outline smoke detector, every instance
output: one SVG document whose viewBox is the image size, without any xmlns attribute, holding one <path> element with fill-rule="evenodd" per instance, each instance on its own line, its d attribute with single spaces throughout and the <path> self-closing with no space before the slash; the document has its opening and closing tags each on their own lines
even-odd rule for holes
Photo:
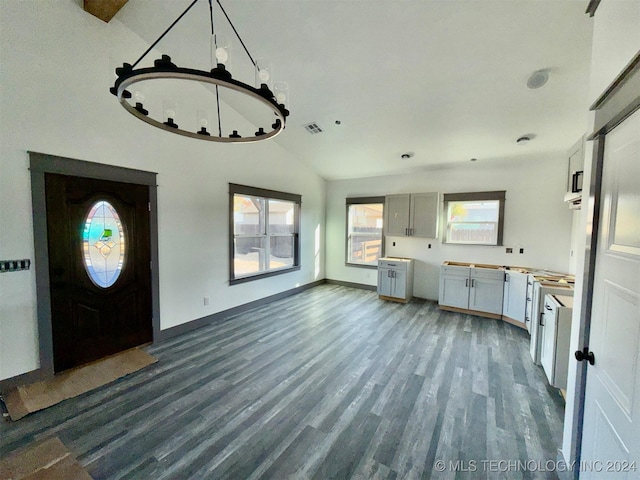
<svg viewBox="0 0 640 480">
<path fill-rule="evenodd" d="M 542 69 L 533 72 L 530 76 L 527 81 L 527 87 L 531 89 L 537 89 L 542 87 L 548 82 L 549 78 L 549 69 Z"/>
</svg>

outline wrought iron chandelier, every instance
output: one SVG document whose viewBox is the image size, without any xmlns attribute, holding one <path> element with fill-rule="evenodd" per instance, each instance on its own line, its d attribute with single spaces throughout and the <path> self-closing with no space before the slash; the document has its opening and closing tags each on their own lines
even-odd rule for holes
<svg viewBox="0 0 640 480">
<path fill-rule="evenodd" d="M 270 69 L 254 60 L 220 2 L 215 0 L 254 67 L 257 87 L 242 82 L 233 78 L 226 65 L 229 55 L 226 47 L 214 28 L 214 9 L 212 0 L 208 0 L 210 13 L 212 61 L 215 66 L 209 71 L 180 67 L 172 63 L 170 56 L 163 54 L 160 59 L 155 59 L 153 67 L 135 68 L 147 55 L 187 13 L 200 0 L 194 0 L 183 13 L 173 22 L 133 64 L 126 63 L 115 69 L 117 78 L 110 92 L 117 97 L 121 105 L 131 114 L 149 124 L 166 131 L 193 138 L 226 143 L 238 143 L 255 142 L 268 139 L 277 135 L 284 129 L 289 112 L 285 106 L 288 102 L 288 85 L 281 82 L 284 87 L 273 92 L 268 84 L 270 80 Z M 177 118 L 176 109 L 170 102 L 164 107 L 160 118 L 154 118 L 144 104 L 144 95 L 131 94 L 145 82 L 149 83 L 158 80 L 177 80 L 185 87 L 187 82 L 198 82 L 204 86 L 215 90 L 215 111 L 217 115 L 217 131 L 208 129 L 209 123 L 208 117 L 199 109 L 194 116 L 197 120 L 195 129 L 191 130 L 179 127 L 182 120 Z M 273 117 L 254 133 L 240 135 L 239 128 L 229 129 L 224 135 L 220 107 L 220 94 L 223 89 L 241 94 L 245 100 L 249 99 L 254 106 L 273 112 Z M 199 108 L 209 100 L 197 102 Z"/>
</svg>

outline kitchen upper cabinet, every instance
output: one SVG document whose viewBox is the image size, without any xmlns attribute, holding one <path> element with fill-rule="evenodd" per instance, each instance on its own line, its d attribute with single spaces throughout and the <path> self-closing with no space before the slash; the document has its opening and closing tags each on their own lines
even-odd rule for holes
<svg viewBox="0 0 640 480">
<path fill-rule="evenodd" d="M 514 321 L 521 324 L 525 324 L 527 301 L 527 286 L 528 274 L 514 270 L 507 270 L 505 274 L 503 296 L 503 308 L 502 312 L 503 318 L 508 321 Z"/>
<path fill-rule="evenodd" d="M 405 303 L 409 301 L 412 297 L 413 289 L 413 260 L 404 258 L 385 257 L 378 260 L 378 280 L 377 293 L 383 299 L 399 301 Z"/>
<path fill-rule="evenodd" d="M 411 236 L 427 238 L 437 238 L 439 193 L 420 193 L 418 194 L 407 194 L 389 195 L 385 197 L 385 218 L 384 227 L 385 235 L 392 236 Z"/>
<path fill-rule="evenodd" d="M 501 268 L 485 268 L 472 266 L 456 265 L 451 262 L 447 262 L 441 266 L 439 298 L 439 304 L 442 309 L 450 309 L 467 310 L 471 313 L 487 314 L 493 318 L 499 318 L 502 312 L 504 272 Z"/>
<path fill-rule="evenodd" d="M 571 209 L 580 209 L 582 196 L 584 162 L 585 152 L 585 137 L 583 136 L 575 143 L 567 153 L 568 161 L 567 184 L 566 192 L 564 199 L 569 205 Z"/>
</svg>

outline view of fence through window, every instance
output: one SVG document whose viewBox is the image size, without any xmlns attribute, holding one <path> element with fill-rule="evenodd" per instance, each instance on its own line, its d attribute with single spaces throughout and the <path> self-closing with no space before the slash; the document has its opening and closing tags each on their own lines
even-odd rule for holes
<svg viewBox="0 0 640 480">
<path fill-rule="evenodd" d="M 235 194 L 233 198 L 234 242 L 234 273 L 237 277 L 290 267 L 294 266 L 295 217 L 296 203 L 291 201 L 279 200 L 247 195 Z"/>
<path fill-rule="evenodd" d="M 367 265 L 377 265 L 378 258 L 382 255 L 383 215 L 383 203 L 357 204 L 348 204 L 347 251 L 347 262 L 351 263 Z"/>
<path fill-rule="evenodd" d="M 498 241 L 499 208 L 500 200 L 493 200 L 491 201 L 452 201 L 448 202 L 447 214 L 447 230 L 446 239 L 447 243 L 474 244 L 496 245 Z"/>
</svg>

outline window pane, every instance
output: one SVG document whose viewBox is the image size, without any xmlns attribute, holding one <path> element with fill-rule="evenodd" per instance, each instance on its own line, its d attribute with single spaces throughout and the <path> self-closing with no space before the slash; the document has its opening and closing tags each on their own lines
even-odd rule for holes
<svg viewBox="0 0 640 480">
<path fill-rule="evenodd" d="M 497 245 L 498 241 L 499 222 L 500 200 L 489 200 L 487 201 L 452 201 L 448 202 L 447 211 L 447 235 L 446 239 L 447 243 L 475 244 Z"/>
<path fill-rule="evenodd" d="M 270 239 L 270 259 L 269 269 L 276 269 L 286 267 L 292 267 L 294 264 L 294 236 L 272 236 Z"/>
<path fill-rule="evenodd" d="M 355 204 L 349 205 L 348 216 L 348 242 L 347 262 L 354 263 L 372 265 L 376 265 L 378 259 L 382 254 L 383 203 L 377 203 L 375 204 Z"/>
<path fill-rule="evenodd" d="M 449 234 L 447 240 L 451 243 L 461 243 L 482 244 L 497 245 L 497 223 L 449 223 Z"/>
<path fill-rule="evenodd" d="M 456 202 L 449 202 L 449 209 L 448 216 L 449 222 L 463 223 L 470 222 L 498 222 L 499 210 L 499 201 L 460 201 Z"/>
<path fill-rule="evenodd" d="M 119 215 L 113 206 L 107 201 L 101 200 L 94 204 L 86 217 L 82 234 L 82 243 L 84 266 L 92 282 L 99 287 L 108 288 L 116 282 L 122 270 L 124 262 L 126 249 L 125 236 Z"/>
<path fill-rule="evenodd" d="M 236 194 L 234 197 L 234 235 L 262 235 L 266 234 L 265 221 L 265 199 L 263 198 Z"/>
<path fill-rule="evenodd" d="M 242 238 L 235 238 L 234 253 L 234 272 L 236 276 L 240 276 L 262 272 L 267 270 L 267 263 L 265 247 L 266 245 L 266 237 L 244 237 Z"/>
<path fill-rule="evenodd" d="M 293 234 L 295 227 L 295 203 L 286 201 L 269 199 L 269 223 L 270 235 L 289 234 Z"/>
</svg>

